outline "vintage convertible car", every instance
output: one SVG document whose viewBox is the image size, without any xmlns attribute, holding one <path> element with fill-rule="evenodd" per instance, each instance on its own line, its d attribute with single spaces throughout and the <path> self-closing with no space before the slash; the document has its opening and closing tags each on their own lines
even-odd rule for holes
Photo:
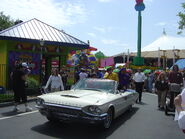
<svg viewBox="0 0 185 139">
<path fill-rule="evenodd" d="M 116 81 L 105 79 L 101 79 L 87 78 L 80 81 L 73 86 L 71 90 L 65 91 L 61 91 L 53 93 L 50 93 L 39 96 L 36 102 L 37 104 L 36 106 L 39 110 L 42 115 L 46 116 L 49 121 L 59 121 L 57 120 L 63 121 L 63 120 L 83 122 L 94 123 L 101 123 L 104 128 L 109 128 L 113 120 L 127 110 L 132 108 L 132 106 L 135 102 L 138 97 L 138 93 L 132 90 L 122 91 L 118 91 L 117 88 L 118 85 Z"/>
</svg>

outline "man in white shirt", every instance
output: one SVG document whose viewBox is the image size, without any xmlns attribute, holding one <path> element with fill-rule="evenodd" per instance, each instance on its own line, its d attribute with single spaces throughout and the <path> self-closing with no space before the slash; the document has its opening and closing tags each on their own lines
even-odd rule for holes
<svg viewBox="0 0 185 139">
<path fill-rule="evenodd" d="M 81 71 L 79 75 L 80 80 L 88 77 L 88 75 L 85 71 L 85 69 L 81 69 Z"/>
<path fill-rule="evenodd" d="M 185 134 L 185 89 L 183 89 L 183 90 L 180 95 L 179 95 L 175 98 L 174 102 L 176 109 L 175 120 L 179 121 L 178 122 L 179 127 Z"/>
<path fill-rule="evenodd" d="M 139 94 L 139 102 L 141 102 L 142 98 L 142 93 L 144 85 L 145 80 L 146 78 L 143 72 L 142 73 L 140 68 L 139 67 L 138 72 L 135 73 L 133 77 L 133 78 L 135 85 L 136 92 L 140 93 Z"/>
</svg>

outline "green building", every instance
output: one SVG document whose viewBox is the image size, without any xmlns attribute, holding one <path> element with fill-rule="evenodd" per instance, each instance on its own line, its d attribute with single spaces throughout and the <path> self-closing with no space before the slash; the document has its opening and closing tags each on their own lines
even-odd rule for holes
<svg viewBox="0 0 185 139">
<path fill-rule="evenodd" d="M 59 69 L 62 65 L 66 65 L 67 57 L 68 53 L 73 50 L 79 50 L 86 49 L 90 46 L 88 44 L 68 34 L 63 31 L 49 25 L 37 19 L 33 19 L 28 21 L 20 23 L 14 26 L 4 30 L 0 32 L 0 86 L 8 88 L 10 85 L 11 80 L 10 79 L 10 74 L 13 70 L 15 66 L 16 62 L 24 62 L 28 63 L 29 67 L 31 67 L 31 76 L 41 82 L 41 73 L 44 69 L 46 75 L 49 75 L 51 71 L 51 62 L 53 58 L 58 59 L 59 63 Z"/>
</svg>

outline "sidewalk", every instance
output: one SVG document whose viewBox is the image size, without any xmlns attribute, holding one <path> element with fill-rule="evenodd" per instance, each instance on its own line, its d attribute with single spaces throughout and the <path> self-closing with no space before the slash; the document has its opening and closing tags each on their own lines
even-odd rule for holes
<svg viewBox="0 0 185 139">
<path fill-rule="evenodd" d="M 13 101 L 9 102 L 6 102 L 0 103 L 0 108 L 3 107 L 11 106 L 15 104 L 14 103 Z M 37 96 L 28 96 L 27 99 L 28 102 L 32 102 L 36 100 Z"/>
</svg>

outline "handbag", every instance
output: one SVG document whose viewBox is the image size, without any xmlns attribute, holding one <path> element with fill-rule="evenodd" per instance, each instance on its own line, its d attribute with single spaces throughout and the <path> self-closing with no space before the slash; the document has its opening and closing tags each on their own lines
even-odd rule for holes
<svg viewBox="0 0 185 139">
<path fill-rule="evenodd" d="M 181 92 L 181 85 L 176 83 L 171 83 L 170 86 L 170 91 L 173 92 L 177 92 L 175 93 Z"/>
</svg>

